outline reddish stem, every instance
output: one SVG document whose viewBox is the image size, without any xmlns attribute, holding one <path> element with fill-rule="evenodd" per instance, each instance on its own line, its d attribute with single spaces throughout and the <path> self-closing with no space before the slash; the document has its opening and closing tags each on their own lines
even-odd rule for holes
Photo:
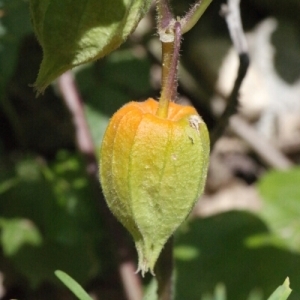
<svg viewBox="0 0 300 300">
<path fill-rule="evenodd" d="M 115 252 L 114 254 L 118 263 L 118 273 L 119 282 L 116 283 L 116 286 L 123 286 L 124 293 L 127 300 L 141 300 L 143 292 L 141 283 L 139 277 L 135 275 L 136 265 L 133 258 L 132 251 L 124 237 L 126 236 L 124 228 L 118 223 L 109 210 L 105 202 L 98 179 L 98 163 L 95 153 L 95 149 L 90 131 L 85 117 L 81 98 L 74 79 L 73 73 L 69 71 L 58 78 L 58 86 L 65 104 L 69 109 L 73 117 L 73 120 L 76 131 L 76 139 L 78 150 L 86 160 L 87 168 L 87 172 L 90 177 L 91 183 L 94 190 L 95 197 L 99 211 L 106 225 L 107 230 L 107 234 L 111 239 L 112 247 Z"/>
<path fill-rule="evenodd" d="M 178 76 L 178 67 L 179 57 L 181 38 L 181 26 L 180 22 L 176 21 L 174 25 L 174 42 L 162 42 L 162 89 L 161 96 L 159 100 L 159 105 L 157 113 L 158 116 L 165 118 L 168 116 L 168 109 L 170 101 L 175 101 L 177 96 Z"/>
<path fill-rule="evenodd" d="M 158 19 L 157 21 L 159 30 L 161 30 L 166 29 L 169 25 L 173 18 L 173 17 L 168 0 L 157 0 L 157 7 Z"/>
</svg>

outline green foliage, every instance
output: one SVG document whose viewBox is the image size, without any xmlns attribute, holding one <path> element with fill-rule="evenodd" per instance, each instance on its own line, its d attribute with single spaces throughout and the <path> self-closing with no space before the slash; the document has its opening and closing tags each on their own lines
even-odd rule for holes
<svg viewBox="0 0 300 300">
<path fill-rule="evenodd" d="M 287 278 L 283 284 L 284 285 L 279 286 L 274 293 L 270 296 L 268 300 L 286 300 L 292 291 L 289 286 L 289 279 Z"/>
<path fill-rule="evenodd" d="M 92 299 L 78 283 L 66 273 L 62 271 L 56 270 L 55 274 L 68 288 L 70 290 L 74 293 L 78 299 L 83 300 L 90 300 Z M 287 278 L 283 284 L 276 289 L 268 299 L 269 300 L 287 300 L 289 295 L 292 291 L 289 286 L 289 279 Z M 213 295 L 204 295 L 200 300 L 227 300 L 226 291 L 226 287 L 222 284 L 218 284 L 215 288 Z M 142 300 L 157 300 L 157 282 L 154 277 L 148 286 L 148 287 Z M 246 299 L 251 300 L 260 300 L 262 299 L 260 295 L 255 293 L 251 293 L 251 295 Z"/>
<path fill-rule="evenodd" d="M 289 279 L 287 278 L 283 284 L 276 289 L 268 299 L 269 300 L 286 300 L 290 294 L 292 290 L 289 287 Z M 206 295 L 201 298 L 201 300 L 224 300 L 228 299 L 226 295 L 226 289 L 224 285 L 219 283 L 216 287 L 213 295 Z M 261 300 L 263 299 L 260 293 L 251 293 L 249 297 L 246 299 L 251 300 Z"/>
<path fill-rule="evenodd" d="M 55 269 L 63 269 L 79 282 L 85 284 L 96 277 L 104 281 L 109 277 L 113 263 L 110 250 L 103 238 L 103 225 L 95 204 L 98 200 L 94 196 L 85 173 L 85 165 L 74 149 L 74 130 L 71 116 L 66 114 L 63 102 L 52 89 L 47 90 L 44 97 L 36 100 L 29 84 L 34 81 L 42 53 L 34 39 L 30 21 L 28 0 L 0 0 L 0 238 L 1 248 L 0 263 L 9 269 L 1 269 L 9 285 L 19 286 L 21 278 L 25 280 L 27 299 L 32 299 L 32 293 L 44 283 L 58 283 L 53 273 Z M 288 300 L 300 300 L 299 209 L 299 168 L 284 172 L 270 172 L 257 184 L 263 199 L 263 209 L 255 215 L 243 212 L 231 212 L 187 223 L 178 234 L 175 252 L 177 267 L 176 297 L 180 300 L 208 299 L 253 300 L 265 300 L 286 276 L 290 276 L 293 289 Z M 147 36 L 131 39 L 120 49 L 96 63 L 91 63 L 75 70 L 76 78 L 84 104 L 84 108 L 96 147 L 99 147 L 106 125 L 112 113 L 129 100 L 144 99 L 150 95 L 159 95 L 150 87 L 150 68 L 156 64 L 141 51 L 148 41 Z M 297 45 L 297 32 L 299 15 L 298 0 L 284 1 L 275 6 L 268 0 L 256 0 L 251 2 L 265 16 L 270 10 L 294 23 L 295 31 L 291 31 L 288 23 L 281 33 L 275 34 L 272 41 L 277 48 L 276 57 L 278 70 L 288 72 L 284 78 L 291 83 L 297 80 Z M 99 37 L 93 50 L 104 55 L 123 41 L 149 6 L 150 1 L 113 0 L 108 5 L 119 4 L 114 15 L 106 14 L 108 23 L 97 25 L 95 31 L 107 27 L 109 35 L 105 38 Z M 222 40 L 227 33 L 223 19 L 209 15 L 203 15 L 213 27 L 200 24 L 197 30 L 186 35 L 184 45 L 191 44 L 181 54 L 196 68 L 204 63 L 211 66 L 221 59 L 215 52 L 225 52 L 219 38 L 215 39 L 211 33 L 221 24 Z M 70 20 L 66 18 L 57 20 L 63 25 L 63 36 L 55 40 L 56 29 L 46 33 L 48 38 L 53 33 L 54 47 L 53 56 L 61 52 L 57 49 L 66 49 L 57 44 L 68 40 L 66 23 Z M 277 289 L 269 300 L 286 299 L 290 291 L 286 283 Z M 78 57 L 74 53 L 69 57 L 63 56 L 70 68 L 81 60 L 88 59 L 89 54 Z M 145 300 L 155 300 L 157 284 L 154 279 L 147 290 Z M 195 47 L 195 42 L 202 36 L 201 45 L 211 54 L 210 59 L 201 59 L 201 48 Z M 200 74 L 195 71 L 199 85 L 207 86 L 207 80 L 211 75 L 206 71 Z M 179 14 L 187 10 L 193 1 L 178 1 Z M 59 12 L 43 18 L 44 25 L 51 26 L 50 21 L 59 18 Z M 51 1 L 61 8 L 66 8 L 69 1 Z M 219 11 L 220 1 L 214 1 L 209 9 Z M 251 25 L 251 12 L 247 9 L 246 19 L 249 29 Z M 70 38 L 75 37 L 83 45 L 78 31 L 73 31 Z M 114 23 L 113 18 L 123 17 L 117 11 L 119 6 L 125 17 Z M 123 29 L 120 36 L 113 36 L 119 29 Z M 34 5 L 43 5 L 44 1 L 35 1 Z M 106 47 L 99 49 L 104 43 L 108 43 Z M 40 32 L 41 39 L 44 33 Z"/>
<path fill-rule="evenodd" d="M 258 236 L 251 240 L 252 244 L 258 245 L 261 243 L 272 244 L 300 253 L 300 201 L 299 203 L 300 195 L 299 183 L 300 181 L 300 168 L 298 167 L 287 171 L 271 171 L 264 176 L 259 183 L 258 187 L 263 199 L 263 206 L 259 214 L 266 223 L 270 229 L 270 233 L 266 235 Z"/>
<path fill-rule="evenodd" d="M 84 1 L 80 0 L 74 1 L 46 0 L 30 0 L 31 14 L 35 32 L 40 43 L 43 49 L 43 59 L 35 86 L 41 92 L 56 78 L 64 72 L 78 65 L 101 58 L 121 45 L 127 37 L 135 28 L 140 20 L 148 10 L 151 0 L 100 0 Z"/>
<path fill-rule="evenodd" d="M 7 81 L 12 74 L 16 66 L 17 58 L 18 53 L 20 44 L 25 35 L 32 32 L 32 27 L 30 22 L 29 13 L 27 8 L 28 4 L 24 1 L 16 0 L 4 0 L 0 2 L 0 10 L 5 7 L 5 14 L 0 19 L 0 86 L 0 96 L 1 94 L 1 90 L 7 82 Z M 1 103 L 1 97 L 0 98 Z"/>
<path fill-rule="evenodd" d="M 62 271 L 58 270 L 56 272 L 55 270 L 55 275 L 71 290 L 78 299 L 83 300 L 92 300 L 92 299 L 78 283 L 67 274 Z"/>
<path fill-rule="evenodd" d="M 6 187 L 2 189 L 0 205 L 2 234 L 1 240 L 4 253 L 9 256 L 15 267 L 29 279 L 31 283 L 35 286 L 46 280 L 54 280 L 53 274 L 54 268 L 62 267 L 81 281 L 86 280 L 89 273 L 99 271 L 100 263 L 97 253 L 97 248 L 101 239 L 101 222 L 98 217 L 89 185 L 84 169 L 84 165 L 79 157 L 65 152 L 60 152 L 54 162 L 48 165 L 32 157 L 18 159 L 14 164 L 14 171 L 12 172 L 11 164 L 2 163 L 2 186 Z"/>
<path fill-rule="evenodd" d="M 221 282 L 225 285 L 228 299 L 266 299 L 286 276 L 288 274 L 293 285 L 293 292 L 288 300 L 295 300 L 299 299 L 300 292 L 298 287 L 300 283 L 299 273 L 300 263 L 300 256 L 287 250 L 282 250 L 275 247 L 262 245 L 258 248 L 249 247 L 247 241 L 250 236 L 267 233 L 268 229 L 259 217 L 249 213 L 236 211 L 225 213 L 207 218 L 194 220 L 188 223 L 177 232 L 175 249 L 176 267 L 176 300 L 187 299 L 185 300 L 198 299 L 207 295 L 211 295 L 216 286 Z"/>
<path fill-rule="evenodd" d="M 201 298 L 201 300 L 226 300 L 226 289 L 224 285 L 223 284 L 219 284 L 215 287 L 214 294 L 212 295 L 206 295 Z"/>
<path fill-rule="evenodd" d="M 99 148 L 108 123 L 109 117 L 118 109 L 123 105 L 128 102 L 128 99 L 136 100 L 145 98 L 151 91 L 150 82 L 150 62 L 148 57 L 136 57 L 131 50 L 124 48 L 116 51 L 95 65 L 91 64 L 86 65 L 76 72 L 76 78 L 82 94 L 83 98 L 87 99 L 85 103 L 85 111 L 94 142 L 97 148 Z M 130 76 L 127 75 L 130 69 Z"/>
<path fill-rule="evenodd" d="M 35 226 L 30 220 L 13 218 L 13 219 L 0 218 L 1 238 L 1 242 L 4 254 L 8 256 L 16 254 L 21 247 L 25 244 L 29 244 L 32 245 L 37 246 L 41 245 L 42 241 L 42 237 L 38 230 Z"/>
<path fill-rule="evenodd" d="M 290 294 L 292 290 L 289 287 L 289 282 L 288 277 L 283 284 L 276 289 L 268 299 L 269 300 L 286 300 Z M 213 295 L 206 295 L 201 298 L 203 300 L 224 300 L 228 299 L 226 295 L 226 289 L 224 285 L 219 283 L 216 287 Z M 251 293 L 249 297 L 246 299 L 251 300 L 261 300 L 263 299 L 260 293 Z"/>
</svg>

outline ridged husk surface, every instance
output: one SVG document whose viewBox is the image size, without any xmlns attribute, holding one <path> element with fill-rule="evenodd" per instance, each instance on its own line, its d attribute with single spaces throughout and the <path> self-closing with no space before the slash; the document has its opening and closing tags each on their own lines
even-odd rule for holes
<svg viewBox="0 0 300 300">
<path fill-rule="evenodd" d="M 170 103 L 168 118 L 160 118 L 156 114 L 159 103 L 151 98 L 143 102 L 130 102 L 114 114 L 107 128 L 103 141 L 100 156 L 100 178 L 104 194 L 109 208 L 117 218 L 129 231 L 134 238 L 139 258 L 138 270 L 143 274 L 149 270 L 153 273 L 155 263 L 165 243 L 178 227 L 186 218 L 203 190 L 206 179 L 209 156 L 209 138 L 206 126 L 193 107 Z"/>
</svg>

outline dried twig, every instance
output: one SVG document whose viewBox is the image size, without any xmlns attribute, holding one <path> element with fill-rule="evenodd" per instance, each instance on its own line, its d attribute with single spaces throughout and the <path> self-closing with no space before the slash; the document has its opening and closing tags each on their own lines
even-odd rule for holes
<svg viewBox="0 0 300 300">
<path fill-rule="evenodd" d="M 300 136 L 298 136 L 288 140 L 279 141 L 276 143 L 277 147 L 284 153 L 290 155 L 299 154 L 300 152 Z"/>
<path fill-rule="evenodd" d="M 91 135 L 84 113 L 81 99 L 72 72 L 68 71 L 58 79 L 58 84 L 59 90 L 66 105 L 69 109 L 73 117 L 73 120 L 76 132 L 76 141 L 79 152 L 83 155 L 86 160 L 87 168 L 87 172 L 90 177 L 91 182 L 94 189 L 94 193 L 101 215 L 104 220 L 112 245 L 113 250 L 115 250 L 115 255 L 118 261 L 118 268 L 119 278 L 120 280 L 116 286 L 123 286 L 125 297 L 128 300 L 142 300 L 142 287 L 139 277 L 135 274 L 136 266 L 133 259 L 131 249 L 125 241 L 124 236 L 126 236 L 125 231 L 112 215 L 109 210 L 105 202 L 104 197 L 101 191 L 98 179 L 98 165 L 95 153 L 95 149 L 93 143 Z"/>
<path fill-rule="evenodd" d="M 240 63 L 236 80 L 231 93 L 227 101 L 227 106 L 221 117 L 215 130 L 213 131 L 211 141 L 211 147 L 213 147 L 218 138 L 221 136 L 230 121 L 231 130 L 244 139 L 260 156 L 267 165 L 280 169 L 286 169 L 292 166 L 294 164 L 287 158 L 273 145 L 263 138 L 239 116 L 231 116 L 236 112 L 238 101 L 239 91 L 248 69 L 249 63 L 249 59 L 247 42 L 243 31 L 240 13 L 240 7 L 239 9 L 240 0 L 228 0 L 228 4 L 221 7 L 221 13 L 225 18 L 234 47 L 238 53 Z"/>
<path fill-rule="evenodd" d="M 269 166 L 278 169 L 284 170 L 289 168 L 293 166 L 293 163 L 279 150 L 258 133 L 255 129 L 239 116 L 236 115 L 231 117 L 230 122 L 230 127 L 233 132 L 238 136 L 248 143 L 255 152 L 259 154 L 260 158 Z"/>
<path fill-rule="evenodd" d="M 239 55 L 244 53 L 248 54 L 248 47 L 245 35 L 243 29 L 241 20 L 240 9 L 240 0 L 228 0 L 228 4 L 222 4 L 220 14 L 225 17 L 226 22 L 228 27 L 230 36 L 234 46 Z"/>
<path fill-rule="evenodd" d="M 234 84 L 232 91 L 228 98 L 226 108 L 219 120 L 218 123 L 211 136 L 211 147 L 212 149 L 218 139 L 223 133 L 227 126 L 230 118 L 236 111 L 238 102 L 239 91 L 248 69 L 249 63 L 249 58 L 247 44 L 245 36 L 243 31 L 241 19 L 239 6 L 240 0 L 228 0 L 228 4 L 221 7 L 221 14 L 225 17 L 233 44 L 239 56 L 239 63 L 240 61 L 237 77 Z"/>
</svg>

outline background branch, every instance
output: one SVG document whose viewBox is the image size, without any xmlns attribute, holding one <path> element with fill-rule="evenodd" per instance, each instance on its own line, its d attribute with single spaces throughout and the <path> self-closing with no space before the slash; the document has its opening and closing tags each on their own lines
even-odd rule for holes
<svg viewBox="0 0 300 300">
<path fill-rule="evenodd" d="M 272 144 L 257 132 L 252 126 L 247 123 L 244 119 L 237 115 L 231 117 L 229 124 L 231 129 L 235 134 L 243 139 L 260 157 L 265 164 L 271 167 L 276 169 L 285 170 L 293 166 L 293 162 L 286 157 L 276 146 Z"/>
<path fill-rule="evenodd" d="M 227 105 L 217 124 L 216 128 L 213 131 L 211 137 L 211 148 L 213 148 L 215 144 L 218 139 L 224 132 L 228 124 L 230 117 L 235 113 L 236 113 L 238 102 L 239 91 L 248 69 L 249 64 L 249 60 L 248 49 L 246 39 L 243 31 L 239 8 L 240 0 L 228 0 L 228 4 L 221 7 L 221 13 L 225 18 L 229 31 L 233 44 L 239 56 L 239 67 L 237 77 L 234 84 L 232 91 L 227 100 Z"/>
<path fill-rule="evenodd" d="M 107 235 L 111 243 L 111 247 L 117 259 L 118 265 L 118 270 L 116 270 L 118 281 L 116 286 L 122 286 L 123 288 L 126 300 L 142 300 L 142 286 L 139 277 L 134 273 L 136 269 L 136 265 L 133 258 L 132 251 L 124 237 L 126 236 L 125 229 L 118 223 L 109 210 L 105 202 L 105 200 L 101 190 L 98 178 L 98 163 L 95 153 L 95 149 L 90 131 L 86 120 L 80 95 L 76 85 L 72 71 L 68 71 L 58 79 L 58 87 L 62 97 L 66 105 L 69 109 L 72 115 L 76 133 L 76 138 L 77 146 L 79 151 L 85 159 L 86 163 L 86 170 L 90 178 L 90 181 L 95 195 L 94 199 L 97 199 L 96 204 L 104 221 Z"/>
</svg>

